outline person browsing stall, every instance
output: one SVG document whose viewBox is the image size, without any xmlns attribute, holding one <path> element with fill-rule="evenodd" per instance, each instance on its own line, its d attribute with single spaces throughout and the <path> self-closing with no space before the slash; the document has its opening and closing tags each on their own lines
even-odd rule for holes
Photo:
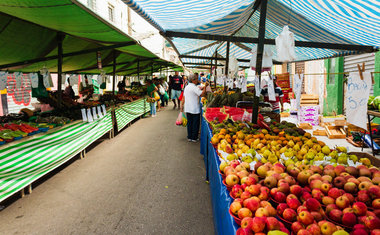
<svg viewBox="0 0 380 235">
<path fill-rule="evenodd" d="M 206 93 L 206 88 L 207 84 L 201 88 L 197 86 L 199 83 L 198 76 L 194 74 L 190 78 L 189 84 L 185 87 L 181 107 L 181 111 L 186 113 L 187 121 L 188 119 L 187 126 L 187 138 L 189 142 L 197 142 L 200 124 L 200 115 L 201 111 L 200 104 L 200 97 Z"/>
</svg>

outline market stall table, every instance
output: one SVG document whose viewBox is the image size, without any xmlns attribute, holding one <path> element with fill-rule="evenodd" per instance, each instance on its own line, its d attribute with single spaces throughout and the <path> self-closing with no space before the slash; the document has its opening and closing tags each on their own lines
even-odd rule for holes
<svg viewBox="0 0 380 235">
<path fill-rule="evenodd" d="M 202 116 L 201 127 L 201 152 L 204 156 L 205 165 L 210 187 L 212 204 L 213 212 L 214 226 L 214 230 L 216 234 L 236 234 L 236 232 L 239 227 L 235 222 L 233 218 L 229 213 L 229 207 L 233 200 L 230 196 L 228 190 L 223 184 L 223 177 L 218 173 L 219 169 L 220 161 L 217 153 L 214 147 L 210 142 L 212 136 L 212 132 L 206 120 Z"/>
<path fill-rule="evenodd" d="M 4 146 L 0 148 L 0 202 L 6 199 L 21 190 L 30 185 L 41 177 L 47 174 L 75 156 L 98 139 L 108 132 L 112 130 L 113 126 L 111 112 L 108 112 L 105 116 L 90 123 L 78 121 L 53 130 L 45 134 L 37 135 L 19 142 Z"/>
<path fill-rule="evenodd" d="M 125 126 L 132 122 L 135 119 L 143 115 L 148 112 L 149 112 L 150 108 L 149 104 L 147 104 L 145 99 L 140 99 L 130 103 L 124 104 L 115 109 L 115 111 L 117 126 L 118 131 L 122 130 Z"/>
</svg>

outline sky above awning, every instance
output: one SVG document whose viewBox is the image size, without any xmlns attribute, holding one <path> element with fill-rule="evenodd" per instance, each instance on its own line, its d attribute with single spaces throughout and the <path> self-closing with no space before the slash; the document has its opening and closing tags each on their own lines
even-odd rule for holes
<svg viewBox="0 0 380 235">
<path fill-rule="evenodd" d="M 296 0 L 268 0 L 266 27 L 266 38 L 275 39 L 286 24 L 290 29 L 295 35 L 297 41 L 321 42 L 364 45 L 380 47 L 380 1 L 376 0 Z M 163 1 L 158 0 L 122 0 L 154 25 L 162 32 L 169 31 L 201 33 L 208 34 L 231 35 L 247 37 L 258 37 L 259 11 L 252 11 L 256 1 L 252 0 L 170 0 Z M 173 38 L 173 42 L 180 54 L 204 56 L 213 56 L 217 49 L 219 55 L 225 57 L 226 43 L 203 40 Z M 297 61 L 310 60 L 359 53 L 356 51 L 348 51 L 325 49 L 296 47 Z M 231 55 L 240 59 L 250 58 L 250 50 L 255 44 L 244 43 L 239 45 L 231 44 Z M 199 62 L 199 59 L 189 59 L 185 61 Z"/>
</svg>

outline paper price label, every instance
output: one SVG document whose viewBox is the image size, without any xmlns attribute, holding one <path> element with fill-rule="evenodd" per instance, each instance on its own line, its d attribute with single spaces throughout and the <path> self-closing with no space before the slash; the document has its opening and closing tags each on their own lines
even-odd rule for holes
<svg viewBox="0 0 380 235">
<path fill-rule="evenodd" d="M 272 101 L 276 101 L 275 92 L 274 87 L 273 80 L 274 79 L 270 78 L 268 80 L 268 92 L 269 100 Z"/>
<path fill-rule="evenodd" d="M 88 122 L 93 122 L 93 118 L 91 113 L 91 109 L 89 107 L 87 110 L 87 118 Z"/>
<path fill-rule="evenodd" d="M 30 73 L 29 75 L 31 82 L 32 88 L 37 88 L 38 86 L 38 74 L 36 73 Z"/>
<path fill-rule="evenodd" d="M 104 104 L 101 106 L 103 111 L 104 116 L 107 114 L 105 105 Z"/>
<path fill-rule="evenodd" d="M 86 110 L 85 109 L 81 109 L 82 117 L 83 122 L 86 122 L 87 120 Z"/>
<path fill-rule="evenodd" d="M 14 74 L 16 82 L 16 89 L 18 89 L 22 88 L 23 73 L 19 72 L 15 72 Z"/>
<path fill-rule="evenodd" d="M 94 120 L 97 120 L 98 118 L 96 110 L 96 107 L 92 107 L 92 111 Z"/>
<path fill-rule="evenodd" d="M 98 106 L 97 107 L 98 114 L 100 118 L 104 117 L 103 112 L 102 114 L 101 108 L 102 107 Z"/>
</svg>

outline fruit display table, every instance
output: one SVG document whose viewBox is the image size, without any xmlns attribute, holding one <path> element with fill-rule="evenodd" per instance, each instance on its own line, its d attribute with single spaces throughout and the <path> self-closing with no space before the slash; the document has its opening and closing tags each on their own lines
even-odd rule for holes
<svg viewBox="0 0 380 235">
<path fill-rule="evenodd" d="M 111 112 L 102 118 L 90 123 L 79 121 L 66 125 L 60 128 L 56 128 L 44 134 L 38 134 L 30 138 L 4 146 L 0 148 L 0 202 L 18 192 L 61 165 L 82 151 L 91 144 L 108 132 L 112 130 L 113 126 Z"/>
<path fill-rule="evenodd" d="M 218 173 L 220 162 L 219 158 L 215 149 L 210 142 L 212 136 L 212 132 L 206 120 L 202 116 L 201 127 L 201 152 L 204 156 L 205 164 L 210 186 L 212 204 L 214 225 L 214 229 L 216 234 L 236 234 L 236 232 L 239 227 L 235 222 L 233 218 L 229 213 L 230 204 L 232 203 L 233 199 L 229 195 L 227 188 L 223 185 L 223 181 L 222 176 Z"/>
<path fill-rule="evenodd" d="M 117 108 L 115 108 L 115 112 L 117 125 L 118 132 L 119 131 L 124 128 L 124 127 L 135 119 L 143 115 L 148 112 L 149 112 L 150 108 L 149 104 L 148 104 L 144 98 L 122 105 Z"/>
</svg>

